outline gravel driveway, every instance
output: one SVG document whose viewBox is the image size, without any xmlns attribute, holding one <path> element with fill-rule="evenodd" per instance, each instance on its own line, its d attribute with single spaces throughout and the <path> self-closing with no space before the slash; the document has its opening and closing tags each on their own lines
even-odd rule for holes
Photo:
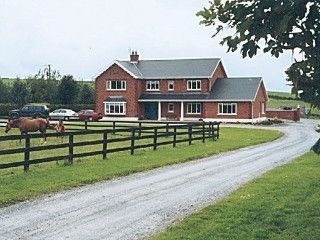
<svg viewBox="0 0 320 240">
<path fill-rule="evenodd" d="M 285 136 L 273 142 L 247 148 L 192 162 L 162 168 L 92 185 L 50 196 L 0 209 L 0 239 L 138 239 L 145 238 L 167 226 L 174 221 L 225 196 L 242 184 L 275 167 L 285 163 L 309 150 L 319 136 L 313 129 L 316 122 L 304 120 L 300 123 L 292 123 L 276 128 L 284 132 Z"/>
</svg>

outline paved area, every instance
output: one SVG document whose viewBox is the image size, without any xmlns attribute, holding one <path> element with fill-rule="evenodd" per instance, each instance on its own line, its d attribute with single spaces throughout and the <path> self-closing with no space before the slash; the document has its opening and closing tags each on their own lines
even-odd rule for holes
<svg viewBox="0 0 320 240">
<path fill-rule="evenodd" d="M 290 123 L 276 128 L 284 132 L 285 136 L 273 142 L 247 148 L 183 164 L 158 169 L 92 185 L 50 196 L 0 209 L 0 239 L 121 239 L 137 239 L 146 238 L 184 216 L 219 199 L 224 197 L 244 183 L 273 168 L 285 163 L 309 150 L 315 141 L 319 138 L 319 134 L 314 131 L 315 121 L 305 120 L 301 123 Z"/>
</svg>

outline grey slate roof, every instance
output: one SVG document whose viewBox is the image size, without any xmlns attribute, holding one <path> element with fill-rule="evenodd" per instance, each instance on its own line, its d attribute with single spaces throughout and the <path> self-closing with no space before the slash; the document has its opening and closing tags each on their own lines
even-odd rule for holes
<svg viewBox="0 0 320 240">
<path fill-rule="evenodd" d="M 218 79 L 215 83 L 210 92 L 206 93 L 148 93 L 142 94 L 139 100 L 145 101 L 160 100 L 178 101 L 180 100 L 189 101 L 187 100 L 196 101 L 249 101 L 254 100 L 259 87 L 262 80 L 260 77 L 255 77 L 253 78 L 228 78 Z"/>
<path fill-rule="evenodd" d="M 203 58 L 201 59 L 185 59 L 163 60 L 141 60 L 137 63 L 132 63 L 129 61 L 115 61 L 122 67 L 127 71 L 137 78 L 144 79 L 166 79 L 189 78 L 210 78 L 220 61 L 220 58 Z"/>
<path fill-rule="evenodd" d="M 217 79 L 217 80 L 214 85 L 210 92 L 210 99 L 221 100 L 254 100 L 255 97 L 258 89 L 263 78 L 259 77 L 254 77 L 252 78 L 229 78 Z"/>
</svg>

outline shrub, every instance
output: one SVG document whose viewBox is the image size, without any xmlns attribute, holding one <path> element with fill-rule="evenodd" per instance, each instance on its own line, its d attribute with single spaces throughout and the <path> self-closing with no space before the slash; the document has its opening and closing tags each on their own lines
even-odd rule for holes
<svg viewBox="0 0 320 240">
<path fill-rule="evenodd" d="M 5 117 L 7 117 L 9 115 L 9 111 L 15 109 L 19 108 L 19 105 L 18 104 L 10 103 L 0 103 L 0 116 Z"/>
</svg>

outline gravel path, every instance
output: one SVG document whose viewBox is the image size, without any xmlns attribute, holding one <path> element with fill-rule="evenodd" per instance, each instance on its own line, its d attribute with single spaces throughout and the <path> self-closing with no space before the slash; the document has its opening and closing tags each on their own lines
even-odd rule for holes
<svg viewBox="0 0 320 240">
<path fill-rule="evenodd" d="M 0 209 L 0 239 L 117 239 L 138 239 L 145 238 L 167 226 L 174 221 L 225 196 L 242 184 L 275 167 L 285 163 L 309 150 L 313 143 L 318 139 L 319 135 L 313 130 L 315 122 L 305 120 L 301 123 L 291 123 L 277 128 L 286 133 L 284 137 L 273 142 L 247 148 L 192 162 L 167 167 L 133 175 L 115 180 L 100 183 L 22 203 Z"/>
</svg>

